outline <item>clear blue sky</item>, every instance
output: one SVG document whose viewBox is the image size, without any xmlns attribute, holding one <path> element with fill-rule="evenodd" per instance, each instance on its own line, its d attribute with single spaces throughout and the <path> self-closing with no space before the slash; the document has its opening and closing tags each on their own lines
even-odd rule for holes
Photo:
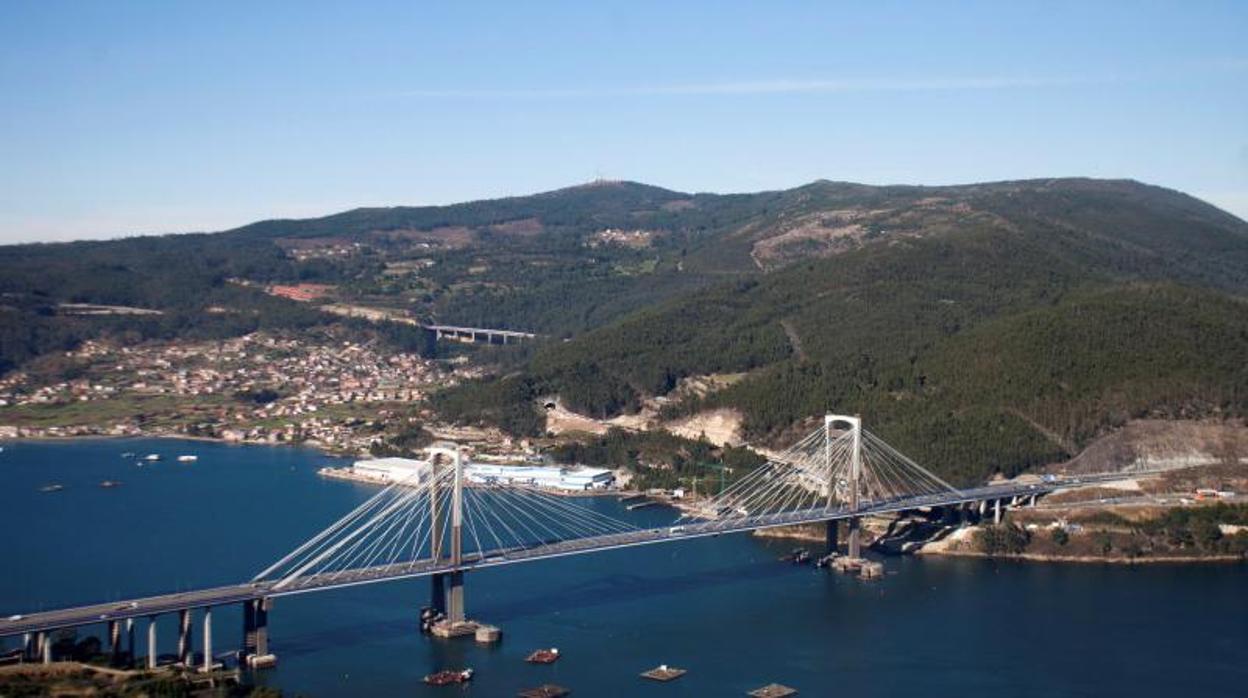
<svg viewBox="0 0 1248 698">
<path fill-rule="evenodd" d="M 681 190 L 723 192 L 783 188 L 822 178 L 877 183 L 941 183 L 1072 175 L 1127 177 L 1184 190 L 1248 218 L 1248 2 L 726 3 L 569 2 L 554 3 L 74 2 L 8 0 L 0 3 L 0 242 L 222 229 L 266 217 L 318 215 L 356 206 L 441 203 L 542 191 L 601 177 L 637 180 Z"/>
</svg>

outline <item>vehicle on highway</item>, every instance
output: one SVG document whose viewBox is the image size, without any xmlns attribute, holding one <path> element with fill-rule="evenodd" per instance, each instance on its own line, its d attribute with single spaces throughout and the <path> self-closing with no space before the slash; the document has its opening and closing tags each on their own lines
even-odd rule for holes
<svg viewBox="0 0 1248 698">
<path fill-rule="evenodd" d="M 23 620 L 23 615 L 19 614 L 15 614 L 10 616 L 5 619 L 10 622 L 15 622 Z"/>
</svg>

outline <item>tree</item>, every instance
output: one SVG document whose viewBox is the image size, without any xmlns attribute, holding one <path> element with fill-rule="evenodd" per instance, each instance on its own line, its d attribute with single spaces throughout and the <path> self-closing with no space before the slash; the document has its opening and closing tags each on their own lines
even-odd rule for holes
<svg viewBox="0 0 1248 698">
<path fill-rule="evenodd" d="M 1222 537 L 1221 531 L 1218 525 L 1214 521 L 1202 518 L 1193 522 L 1191 530 L 1193 537 L 1197 543 L 1201 547 L 1207 550 L 1213 549 L 1218 543 Z"/>
<path fill-rule="evenodd" d="M 1069 541 L 1069 535 L 1065 529 L 1061 527 L 1052 529 L 1051 538 L 1054 543 L 1060 546 L 1065 546 Z"/>
<path fill-rule="evenodd" d="M 1017 555 L 1025 552 L 1030 542 L 1030 533 L 1024 529 L 1014 524 L 1007 523 L 982 528 L 979 532 L 977 538 L 981 551 L 989 555 Z"/>
</svg>

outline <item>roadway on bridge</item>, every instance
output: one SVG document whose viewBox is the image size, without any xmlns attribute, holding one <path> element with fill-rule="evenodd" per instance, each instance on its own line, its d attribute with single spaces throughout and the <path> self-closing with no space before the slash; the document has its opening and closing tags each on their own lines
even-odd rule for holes
<svg viewBox="0 0 1248 698">
<path fill-rule="evenodd" d="M 903 511 L 1045 494 L 1066 487 L 1123 480 L 1156 473 L 1152 471 L 1092 475 L 1031 484 L 1004 484 L 868 504 L 853 512 L 844 507 L 834 509 L 818 508 L 712 520 L 535 545 L 530 547 L 467 553 L 460 568 L 467 571 L 641 545 L 673 542 L 731 533 L 876 515 L 893 514 Z M 0 637 L 82 626 L 114 620 L 147 617 L 176 611 L 237 603 L 259 598 L 293 595 L 380 582 L 421 577 L 454 570 L 448 560 L 426 560 L 309 576 L 278 588 L 278 582 L 266 581 L 225 586 L 26 614 L 0 620 Z"/>
</svg>

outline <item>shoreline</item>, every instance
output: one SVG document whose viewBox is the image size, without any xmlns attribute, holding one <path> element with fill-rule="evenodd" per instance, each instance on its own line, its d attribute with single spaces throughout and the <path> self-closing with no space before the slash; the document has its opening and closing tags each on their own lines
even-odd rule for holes
<svg viewBox="0 0 1248 698">
<path fill-rule="evenodd" d="M 1143 556 L 1134 558 L 1061 555 L 1050 555 L 1031 553 L 996 555 L 975 551 L 929 550 L 921 549 L 915 553 L 915 556 L 976 558 L 1000 561 L 1088 564 L 1137 565 L 1162 564 L 1171 564 L 1180 565 L 1197 563 L 1206 564 L 1228 564 L 1248 562 L 1248 557 L 1227 554 L 1204 556 L 1161 556 L 1151 557 Z"/>
<path fill-rule="evenodd" d="M 303 441 L 299 442 L 283 441 L 236 440 L 216 437 L 159 432 L 147 432 L 132 434 L 97 434 L 38 436 L 25 435 L 14 437 L 0 437 L 0 443 L 41 442 L 65 442 L 95 440 L 156 439 L 175 440 L 243 446 L 299 447 L 316 450 L 324 455 L 341 458 L 359 457 L 361 454 L 330 448 L 313 441 Z"/>
</svg>

